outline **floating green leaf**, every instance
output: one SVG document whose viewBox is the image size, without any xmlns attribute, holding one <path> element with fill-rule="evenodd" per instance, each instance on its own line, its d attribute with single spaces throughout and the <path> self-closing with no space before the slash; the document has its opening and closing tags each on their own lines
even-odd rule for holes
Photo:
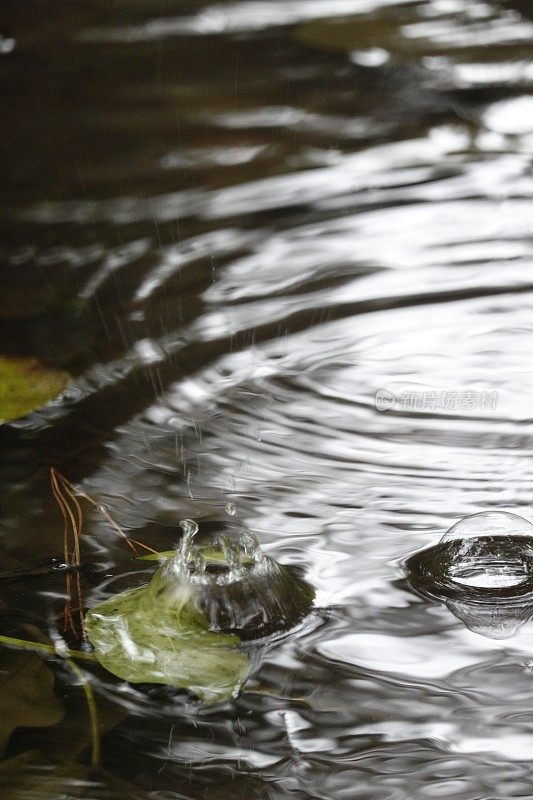
<svg viewBox="0 0 533 800">
<path fill-rule="evenodd" d="M 237 636 L 210 632 L 197 614 L 187 614 L 183 606 L 170 607 L 163 603 L 159 603 L 150 586 L 143 586 L 122 593 L 99 604 L 88 613 L 86 622 L 88 635 L 100 664 L 113 674 L 132 683 L 148 682 L 171 685 L 188 689 L 207 702 L 229 699 L 235 695 L 247 677 L 250 666 L 248 657 L 236 647 L 240 643 Z"/>
<path fill-rule="evenodd" d="M 224 700 L 235 696 L 248 676 L 251 664 L 242 640 L 258 640 L 295 626 L 308 614 L 314 599 L 314 589 L 288 569 L 262 553 L 256 537 L 243 531 L 238 539 L 220 533 L 213 541 L 196 545 L 192 540 L 199 527 L 192 520 L 183 520 L 181 524 L 184 534 L 179 551 L 151 555 L 162 562 L 149 585 L 126 591 L 95 606 L 86 616 L 87 635 L 94 646 L 98 661 L 112 673 L 133 683 L 146 682 L 167 684 L 189 689 L 205 701 Z"/>
<path fill-rule="evenodd" d="M 50 400 L 60 394 L 68 384 L 70 377 L 66 372 L 45 367 L 37 360 L 33 358 L 16 358 L 0 356 L 0 423 L 20 418 L 43 406 Z"/>
</svg>

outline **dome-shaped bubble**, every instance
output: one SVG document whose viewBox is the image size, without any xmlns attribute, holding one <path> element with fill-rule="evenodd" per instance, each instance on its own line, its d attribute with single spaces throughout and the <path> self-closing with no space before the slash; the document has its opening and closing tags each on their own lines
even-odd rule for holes
<svg viewBox="0 0 533 800">
<path fill-rule="evenodd" d="M 441 543 L 459 539 L 467 539 L 476 537 L 499 536 L 511 537 L 520 536 L 533 538 L 533 524 L 524 518 L 516 514 L 502 511 L 488 511 L 466 516 L 450 527 L 441 539 Z"/>
<path fill-rule="evenodd" d="M 482 635 L 497 639 L 510 638 L 533 616 L 533 525 L 525 519 L 513 513 L 491 511 L 468 516 L 452 526 L 437 544 L 411 556 L 406 562 L 407 574 L 410 584 L 419 593 L 444 602 L 451 612 L 471 630 Z"/>
<path fill-rule="evenodd" d="M 498 511 L 492 511 L 475 514 L 464 518 L 452 526 L 440 541 L 441 554 L 443 558 L 442 566 L 448 579 L 467 587 L 497 591 L 518 586 L 527 582 L 533 575 L 533 525 L 525 519 L 515 514 Z"/>
</svg>

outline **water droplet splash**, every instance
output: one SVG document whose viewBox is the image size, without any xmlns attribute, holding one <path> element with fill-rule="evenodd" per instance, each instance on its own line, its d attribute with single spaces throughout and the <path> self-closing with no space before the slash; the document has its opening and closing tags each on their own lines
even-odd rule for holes
<svg viewBox="0 0 533 800">
<path fill-rule="evenodd" d="M 87 630 L 97 658 L 109 672 L 133 683 L 146 682 L 167 684 L 189 689 L 205 701 L 227 699 L 237 694 L 265 646 L 264 638 L 293 628 L 310 612 L 314 599 L 314 589 L 291 570 L 262 553 L 256 537 L 245 530 L 233 537 L 224 526 L 197 540 L 200 526 L 192 520 L 184 520 L 179 523 L 184 533 L 179 549 L 158 568 L 149 584 L 121 593 L 93 607 L 87 615 Z"/>
<path fill-rule="evenodd" d="M 418 593 L 445 603 L 451 612 L 472 631 L 491 638 L 500 639 L 513 637 L 533 617 L 533 525 L 520 516 L 506 512 L 492 511 L 468 516 L 453 525 L 437 544 L 411 556 L 405 563 L 409 583 Z"/>
<path fill-rule="evenodd" d="M 189 610 L 206 617 L 210 631 L 237 634 L 241 640 L 256 639 L 287 630 L 300 622 L 309 612 L 314 599 L 314 591 L 307 583 L 296 576 L 293 571 L 263 553 L 256 536 L 248 531 L 241 531 L 237 538 L 224 531 L 211 536 L 197 544 L 193 538 L 198 532 L 198 525 L 189 519 L 180 523 L 184 533 L 182 543 L 174 558 L 167 560 L 155 574 L 150 585 L 159 602 L 176 607 L 186 605 Z"/>
<path fill-rule="evenodd" d="M 178 522 L 183 532 L 183 536 L 180 547 L 180 552 L 183 560 L 187 561 L 189 559 L 190 549 L 193 537 L 198 531 L 198 524 L 193 520 L 185 519 Z"/>
</svg>

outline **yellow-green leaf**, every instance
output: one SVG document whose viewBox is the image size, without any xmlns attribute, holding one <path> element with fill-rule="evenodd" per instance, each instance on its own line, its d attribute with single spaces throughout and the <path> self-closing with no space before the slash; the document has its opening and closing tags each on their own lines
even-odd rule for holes
<svg viewBox="0 0 533 800">
<path fill-rule="evenodd" d="M 111 673 L 132 683 L 160 683 L 188 689 L 206 702 L 225 700 L 234 697 L 248 676 L 250 663 L 245 653 L 237 647 L 240 642 L 238 636 L 211 632 L 199 624 L 199 618 L 183 613 L 183 608 L 174 609 L 163 603 L 159 605 L 148 587 L 144 586 L 124 592 L 97 605 L 87 615 L 86 623 L 88 635 L 100 664 Z"/>
<path fill-rule="evenodd" d="M 47 402 L 60 394 L 68 384 L 70 377 L 67 372 L 46 367 L 35 358 L 17 358 L 0 356 L 0 423 L 20 418 L 44 406 Z"/>
</svg>

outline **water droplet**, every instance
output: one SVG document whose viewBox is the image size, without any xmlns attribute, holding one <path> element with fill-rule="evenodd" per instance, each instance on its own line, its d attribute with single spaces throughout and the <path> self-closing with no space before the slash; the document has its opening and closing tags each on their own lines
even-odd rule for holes
<svg viewBox="0 0 533 800">
<path fill-rule="evenodd" d="M 186 561 L 189 556 L 189 553 L 191 542 L 194 536 L 198 531 L 198 525 L 194 520 L 184 519 L 179 522 L 180 527 L 182 528 L 183 534 L 180 550 L 182 558 Z"/>
<path fill-rule="evenodd" d="M 235 516 L 236 512 L 237 509 L 235 504 L 230 502 L 229 504 L 228 502 L 225 508 L 226 513 L 230 516 Z"/>
<path fill-rule="evenodd" d="M 241 535 L 240 541 L 245 554 L 251 561 L 256 562 L 260 561 L 263 556 L 257 536 L 248 531 Z"/>
</svg>

